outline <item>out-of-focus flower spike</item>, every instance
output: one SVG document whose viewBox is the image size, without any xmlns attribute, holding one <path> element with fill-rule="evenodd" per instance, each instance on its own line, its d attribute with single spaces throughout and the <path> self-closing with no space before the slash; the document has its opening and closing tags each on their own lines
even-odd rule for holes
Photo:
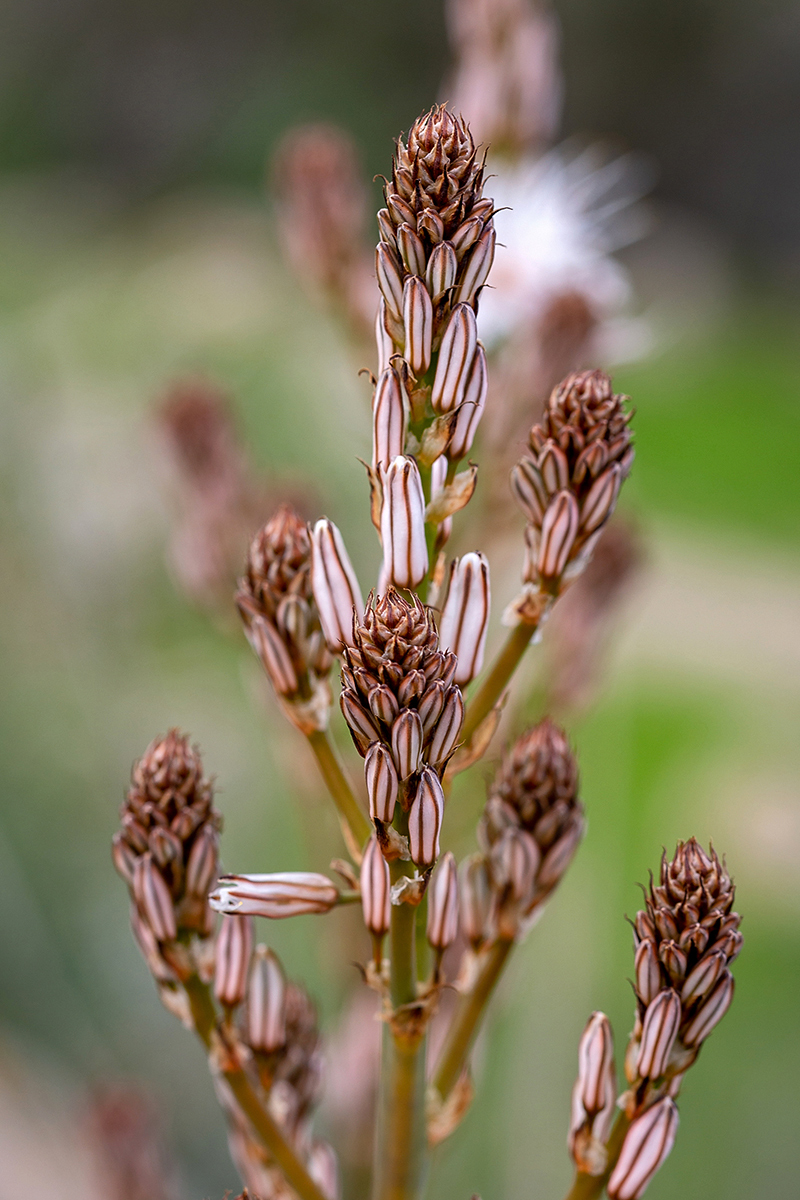
<svg viewBox="0 0 800 1200">
<path fill-rule="evenodd" d="M 337 1156 L 332 1146 L 327 1141 L 315 1140 L 309 1153 L 308 1168 L 311 1176 L 318 1185 L 327 1200 L 340 1200 L 341 1190 Z"/>
<path fill-rule="evenodd" d="M 409 842 L 411 857 L 416 865 L 423 868 L 433 866 L 439 854 L 439 838 L 444 808 L 444 794 L 437 774 L 429 768 L 424 768 L 421 773 L 414 800 L 409 813 Z"/>
<path fill-rule="evenodd" d="M 333 522 L 323 517 L 314 526 L 311 539 L 312 547 L 311 584 L 323 631 L 329 647 L 333 652 L 340 652 L 344 645 L 352 645 L 354 615 L 359 620 L 363 617 L 364 605 L 357 579 L 340 532 Z"/>
<path fill-rule="evenodd" d="M 425 537 L 425 502 L 419 470 L 414 459 L 407 456 L 397 456 L 383 472 L 383 500 L 381 514 L 381 539 L 383 547 L 386 582 L 402 588 L 414 588 L 424 577 L 428 569 L 428 555 Z"/>
<path fill-rule="evenodd" d="M 441 343 L 431 396 L 431 401 L 434 411 L 441 413 L 451 412 L 461 404 L 477 347 L 477 326 L 474 310 L 466 304 L 458 304 L 451 313 Z"/>
<path fill-rule="evenodd" d="M 338 903 L 339 895 L 335 885 L 326 876 L 311 872 L 284 872 L 280 873 L 224 876 L 208 900 L 213 908 L 220 913 L 236 913 L 276 919 L 309 913 L 326 913 Z"/>
<path fill-rule="evenodd" d="M 468 684 L 482 669 L 491 601 L 489 564 L 484 554 L 471 552 L 453 562 L 448 593 L 440 624 L 440 642 L 443 647 L 452 650 L 458 659 L 454 681 L 462 686 Z"/>
<path fill-rule="evenodd" d="M 177 927 L 175 909 L 169 888 L 148 852 L 138 859 L 134 869 L 133 891 L 141 915 L 148 925 L 159 942 L 174 941 L 177 936 Z"/>
<path fill-rule="evenodd" d="M 417 276 L 409 276 L 405 282 L 403 296 L 403 317 L 405 332 L 405 356 L 416 376 L 424 375 L 430 365 L 431 358 L 433 323 L 433 312 L 431 299 L 423 280 Z"/>
<path fill-rule="evenodd" d="M 244 998 L 247 990 L 247 981 L 254 941 L 253 918 L 237 915 L 223 916 L 215 946 L 215 965 L 214 986 L 215 994 L 220 1003 L 231 1008 L 240 1004 Z"/>
<path fill-rule="evenodd" d="M 672 1099 L 664 1098 L 636 1118 L 627 1132 L 618 1160 L 611 1174 L 607 1187 L 609 1200 L 639 1200 L 657 1171 L 670 1153 L 675 1140 L 679 1120 L 678 1111 Z"/>
<path fill-rule="evenodd" d="M 270 1054 L 280 1050 L 286 1042 L 286 981 L 281 965 L 276 955 L 265 946 L 260 945 L 256 948 L 247 991 L 247 1015 L 246 1028 L 248 1045 L 256 1052 Z"/>
<path fill-rule="evenodd" d="M 427 939 L 430 945 L 439 952 L 445 951 L 455 940 L 458 930 L 458 877 L 455 856 L 449 850 L 441 859 L 432 876 L 428 891 Z"/>
<path fill-rule="evenodd" d="M 488 375 L 485 350 L 479 341 L 464 389 L 463 399 L 456 416 L 454 428 L 447 450 L 447 456 L 452 461 L 457 461 L 465 457 L 471 449 L 476 432 L 485 408 L 488 391 Z"/>
<path fill-rule="evenodd" d="M 485 940 L 492 899 L 486 864 L 482 855 L 474 854 L 462 862 L 459 886 L 461 928 L 473 947 L 476 948 Z"/>
<path fill-rule="evenodd" d="M 680 1025 L 681 1017 L 681 1003 L 677 992 L 670 988 L 662 990 L 649 1005 L 645 1014 L 636 1071 L 641 1077 L 656 1079 L 663 1075 Z"/>
<path fill-rule="evenodd" d="M 376 937 L 382 937 L 389 931 L 391 905 L 390 894 L 391 888 L 388 864 L 383 856 L 375 834 L 370 837 L 364 852 L 360 872 L 361 899 L 364 922 L 368 930 Z"/>
<path fill-rule="evenodd" d="M 405 439 L 405 412 L 403 387 L 398 372 L 390 365 L 380 373 L 373 400 L 373 469 L 380 467 L 387 467 L 393 459 L 403 454 Z"/>
<path fill-rule="evenodd" d="M 374 742 L 367 753 L 365 761 L 365 776 L 369 802 L 370 818 L 389 824 L 392 820 L 397 799 L 399 782 L 391 752 L 381 742 Z"/>
</svg>

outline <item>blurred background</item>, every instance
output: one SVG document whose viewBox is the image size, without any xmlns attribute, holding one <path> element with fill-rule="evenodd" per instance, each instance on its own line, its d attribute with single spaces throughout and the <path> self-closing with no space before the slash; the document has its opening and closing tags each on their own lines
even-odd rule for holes
<svg viewBox="0 0 800 1200">
<path fill-rule="evenodd" d="M 271 162 L 291 126 L 332 121 L 352 135 L 369 213 L 381 203 L 373 175 L 389 170 L 393 138 L 435 100 L 454 96 L 457 31 L 439 4 L 248 0 L 102 4 L 95 0 L 6 0 L 0 11 L 0 621 L 0 781 L 0 1199 L 34 1186 L 42 1200 L 119 1200 L 103 1173 L 110 1089 L 132 1088 L 157 1127 L 171 1196 L 214 1200 L 238 1184 L 201 1052 L 160 1004 L 128 930 L 126 891 L 110 865 L 109 844 L 133 759 L 171 724 L 192 732 L 218 780 L 226 865 L 248 870 L 325 867 L 337 834 L 310 764 L 279 717 L 216 578 L 192 578 L 192 495 L 176 487 L 162 407 L 175 382 L 220 391 L 243 451 L 251 529 L 284 493 L 342 526 L 363 583 L 373 579 L 378 557 L 358 456 L 369 456 L 368 385 L 357 370 L 375 365 L 343 317 L 301 279 L 274 195 L 287 180 Z M 745 924 L 735 1003 L 684 1086 L 678 1144 L 648 1195 L 703 1200 L 796 1197 L 800 986 L 800 336 L 800 5 L 779 0 L 558 0 L 549 123 L 536 148 L 566 141 L 564 163 L 601 142 L 607 162 L 626 155 L 635 215 L 625 235 L 585 241 L 613 283 L 597 349 L 636 408 L 637 460 L 623 508 L 636 531 L 636 566 L 613 614 L 601 678 L 566 713 L 581 765 L 589 832 L 573 869 L 508 974 L 477 1057 L 478 1097 L 463 1126 L 436 1157 L 433 1191 L 444 1196 L 560 1197 L 571 1178 L 565 1141 L 578 1035 L 593 1008 L 608 1011 L 622 1046 L 632 1019 L 630 931 L 624 920 L 663 849 L 694 833 L 727 854 Z M 368 953 L 334 913 L 323 945 L 311 917 L 260 931 L 317 999 L 325 1031 L 334 1037 L 357 977 L 336 943 Z M 484 527 L 497 535 L 496 613 L 514 593 L 517 517 L 487 502 Z M 467 850 L 484 792 L 481 778 L 463 790 L 448 836 L 454 850 Z"/>
</svg>

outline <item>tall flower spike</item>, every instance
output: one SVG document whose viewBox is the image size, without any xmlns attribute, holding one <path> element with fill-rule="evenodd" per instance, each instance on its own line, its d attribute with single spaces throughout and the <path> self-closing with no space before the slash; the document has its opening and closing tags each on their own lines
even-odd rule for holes
<svg viewBox="0 0 800 1200">
<path fill-rule="evenodd" d="M 160 942 L 173 941 L 181 932 L 210 935 L 213 918 L 208 909 L 207 893 L 216 878 L 218 867 L 218 835 L 222 820 L 213 806 L 213 786 L 204 776 L 199 751 L 190 745 L 188 737 L 172 729 L 164 738 L 156 739 L 133 767 L 131 784 L 122 811 L 122 828 L 114 837 L 112 852 L 114 864 L 127 883 L 141 918 Z"/>
<path fill-rule="evenodd" d="M 505 756 L 493 784 L 480 827 L 481 840 L 488 853 L 488 867 L 496 904 L 496 918 L 505 929 L 524 919 L 557 885 L 570 863 L 583 833 L 583 810 L 578 797 L 577 765 L 564 732 L 549 719 L 545 719 L 522 736 Z M 528 892 L 521 896 L 508 873 L 508 857 L 503 845 L 510 832 L 524 832 L 533 839 L 540 857 L 531 874 Z"/>
<path fill-rule="evenodd" d="M 336 654 L 346 645 L 351 643 L 354 619 L 361 619 L 364 605 L 357 579 L 340 532 L 334 523 L 325 518 L 315 524 L 311 537 L 312 549 L 311 585 L 321 624 L 329 649 Z"/>
<path fill-rule="evenodd" d="M 384 557 L 383 566 L 385 583 L 404 588 L 414 588 L 422 581 L 428 569 L 428 555 L 425 537 L 425 502 L 420 474 L 415 459 L 398 455 L 383 472 L 383 498 L 381 514 L 381 537 Z"/>
<path fill-rule="evenodd" d="M 333 662 L 325 641 L 311 584 L 311 537 L 306 525 L 292 508 L 284 504 L 258 533 L 251 544 L 244 577 L 239 581 L 236 601 L 249 642 L 262 663 L 277 693 L 287 702 L 286 711 L 305 732 L 325 727 L 330 701 L 326 680 Z"/>
<path fill-rule="evenodd" d="M 526 535 L 527 550 L 524 577 L 525 583 L 557 595 L 562 583 L 581 571 L 588 560 L 601 531 L 614 510 L 620 487 L 629 472 L 634 454 L 629 427 L 630 415 L 624 411 L 624 397 L 613 393 L 610 377 L 600 371 L 586 371 L 569 375 L 551 394 L 542 421 L 530 430 L 529 453 L 518 462 L 511 474 L 512 490 L 529 523 Z"/>
<path fill-rule="evenodd" d="M 459 685 L 467 685 L 482 669 L 491 602 L 489 565 L 485 555 L 478 553 L 470 553 L 453 561 L 447 598 L 440 625 L 441 644 L 455 653 L 458 660 L 455 679 Z"/>
</svg>

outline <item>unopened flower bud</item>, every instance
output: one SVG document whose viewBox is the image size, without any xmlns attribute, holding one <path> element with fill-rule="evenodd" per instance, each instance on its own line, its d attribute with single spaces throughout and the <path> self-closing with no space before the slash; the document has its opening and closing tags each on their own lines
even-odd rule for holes
<svg viewBox="0 0 800 1200">
<path fill-rule="evenodd" d="M 681 992 L 681 1002 L 686 1005 L 690 1004 L 706 995 L 716 983 L 726 966 L 727 957 L 724 951 L 718 950 L 707 955 L 701 959 L 687 977 Z"/>
<path fill-rule="evenodd" d="M 514 899 L 521 901 L 528 899 L 532 893 L 537 871 L 541 858 L 540 850 L 534 838 L 528 833 L 516 826 L 507 829 L 492 848 L 491 859 L 492 876 L 498 885 L 509 889 Z"/>
<path fill-rule="evenodd" d="M 375 324 L 375 332 L 378 356 L 378 370 L 380 374 L 389 367 L 391 358 L 395 351 L 395 345 L 392 337 L 387 327 L 387 307 L 385 301 L 381 297 Z"/>
<path fill-rule="evenodd" d="M 584 820 L 578 811 L 568 822 L 561 835 L 548 851 L 543 860 L 538 873 L 537 882 L 539 888 L 543 893 L 552 889 L 562 878 L 573 858 L 584 832 Z"/>
<path fill-rule="evenodd" d="M 454 652 L 458 659 L 455 676 L 455 683 L 466 686 L 482 669 L 490 609 L 490 580 L 488 559 L 481 553 L 469 553 L 453 562 L 447 599 L 440 624 L 440 644 Z"/>
<path fill-rule="evenodd" d="M 417 712 L 407 709 L 399 715 L 393 724 L 391 732 L 392 754 L 399 778 L 403 782 L 418 770 L 422 749 L 422 722 Z"/>
<path fill-rule="evenodd" d="M 473 947 L 480 945 L 485 938 L 492 897 L 485 860 L 481 854 L 475 854 L 464 860 L 461 867 L 459 888 L 461 928 Z"/>
<path fill-rule="evenodd" d="M 452 310 L 442 338 L 431 396 L 431 402 L 435 412 L 441 413 L 451 412 L 462 402 L 467 381 L 477 346 L 477 325 L 474 311 L 469 305 L 459 304 Z"/>
<path fill-rule="evenodd" d="M 360 872 L 361 899 L 364 922 L 368 930 L 377 937 L 383 937 L 389 930 L 391 905 L 390 896 L 391 885 L 388 864 L 384 858 L 374 833 L 370 838 L 364 851 Z"/>
<path fill-rule="evenodd" d="M 620 465 L 614 464 L 596 479 L 582 503 L 580 513 L 582 530 L 587 535 L 602 525 L 610 515 L 616 503 L 622 480 Z"/>
<path fill-rule="evenodd" d="M 411 276 L 405 280 L 403 295 L 403 318 L 405 330 L 405 356 L 416 376 L 424 375 L 430 365 L 433 323 L 433 314 L 431 298 L 423 280 L 416 276 Z"/>
<path fill-rule="evenodd" d="M 636 989 L 637 994 L 645 1005 L 649 1005 L 662 988 L 662 975 L 658 955 L 653 942 L 648 938 L 641 942 L 637 948 L 635 956 L 635 967 Z"/>
<path fill-rule="evenodd" d="M 380 241 L 376 249 L 376 273 L 379 287 L 386 305 L 398 320 L 402 318 L 403 310 L 403 289 L 402 274 L 396 251 L 385 243 Z"/>
<path fill-rule="evenodd" d="M 456 859 L 449 850 L 440 861 L 433 874 L 428 890 L 427 938 L 431 946 L 436 950 L 442 952 L 455 940 L 458 929 L 458 885 Z"/>
<path fill-rule="evenodd" d="M 432 298 L 435 302 L 452 287 L 455 282 L 458 264 L 455 252 L 449 242 L 444 241 L 435 246 L 428 261 L 425 277 L 428 288 Z"/>
<path fill-rule="evenodd" d="M 664 1098 L 636 1118 L 627 1132 L 618 1160 L 611 1174 L 607 1187 L 609 1200 L 638 1200 L 644 1193 L 649 1183 L 672 1149 L 676 1135 L 679 1121 L 678 1111 L 672 1099 Z"/>
<path fill-rule="evenodd" d="M 657 1079 L 664 1074 L 671 1050 L 677 1034 L 681 1019 L 681 1005 L 679 995 L 672 988 L 662 990 L 649 1005 L 645 1014 L 637 1063 L 638 1074 L 645 1078 Z"/>
<path fill-rule="evenodd" d="M 223 876 L 218 887 L 208 899 L 213 909 L 222 913 L 236 913 L 276 919 L 309 913 L 326 913 L 337 904 L 339 896 L 335 885 L 326 876 L 311 872 L 284 872 L 269 874 L 237 875 Z"/>
<path fill-rule="evenodd" d="M 411 275 L 424 276 L 426 267 L 426 258 L 424 246 L 416 231 L 409 224 L 401 223 L 396 232 L 396 239 L 399 253 L 406 269 Z"/>
<path fill-rule="evenodd" d="M 484 348 L 479 341 L 465 385 L 462 402 L 457 413 L 453 430 L 447 450 L 447 456 L 452 461 L 458 461 L 469 453 L 485 407 L 488 390 L 488 373 Z"/>
<path fill-rule="evenodd" d="M 364 610 L 363 601 L 355 574 L 340 532 L 334 523 L 327 519 L 321 519 L 315 525 L 312 534 L 311 584 L 323 631 L 329 647 L 333 652 L 339 652 L 346 645 L 352 645 L 354 615 L 360 621 Z"/>
<path fill-rule="evenodd" d="M 426 752 L 426 757 L 431 764 L 438 767 L 448 759 L 457 745 L 464 719 L 464 704 L 460 689 L 456 686 L 451 686 L 448 690 L 442 710 L 429 746 Z"/>
<path fill-rule="evenodd" d="M 167 885 L 149 853 L 142 856 L 136 863 L 133 880 L 133 891 L 140 912 L 159 942 L 172 941 L 177 937 L 175 908 Z"/>
<path fill-rule="evenodd" d="M 365 760 L 365 776 L 369 802 L 370 817 L 387 824 L 391 823 L 398 794 L 398 775 L 390 752 L 381 742 L 374 742 L 368 751 Z"/>
<path fill-rule="evenodd" d="M 423 728 L 423 733 L 426 738 L 438 721 L 443 709 L 448 689 L 442 680 L 435 680 L 432 684 L 428 686 L 418 708 Z"/>
<path fill-rule="evenodd" d="M 439 778 L 433 770 L 425 767 L 421 773 L 414 800 L 409 813 L 409 844 L 412 861 L 418 866 L 426 867 L 434 865 L 439 853 L 439 837 L 444 808 L 444 795 Z"/>
<path fill-rule="evenodd" d="M 387 467 L 393 459 L 403 454 L 405 438 L 405 411 L 402 386 L 399 375 L 393 366 L 389 366 L 380 373 L 373 399 L 373 451 L 372 468 Z"/>
<path fill-rule="evenodd" d="M 286 1013 L 285 1009 L 286 985 L 284 974 L 277 956 L 265 946 L 260 945 L 256 948 L 247 991 L 247 1042 L 254 1051 L 269 1054 L 281 1049 L 286 1040 Z"/>
<path fill-rule="evenodd" d="M 231 915 L 223 917 L 215 945 L 215 970 L 214 985 L 215 995 L 221 1004 L 231 1007 L 237 1006 L 244 998 L 247 988 L 247 981 L 254 940 L 252 918 L 238 915 Z"/>
<path fill-rule="evenodd" d="M 457 293 L 459 301 L 469 304 L 473 303 L 477 294 L 486 282 L 494 260 L 496 237 L 494 227 L 490 224 L 484 230 L 474 247 L 468 258 Z"/>
<path fill-rule="evenodd" d="M 699 1046 L 712 1031 L 728 1010 L 733 999 L 734 987 L 734 980 L 730 973 L 726 971 L 705 1000 L 696 1015 L 683 1033 L 682 1040 L 687 1046 Z"/>
<path fill-rule="evenodd" d="M 139 856 L 126 839 L 121 833 L 116 833 L 112 840 L 112 860 L 116 870 L 128 885 L 132 887 L 135 866 Z"/>
<path fill-rule="evenodd" d="M 419 470 L 414 458 L 397 456 L 383 472 L 383 500 L 381 514 L 381 539 L 383 547 L 386 582 L 402 588 L 413 588 L 421 582 L 428 569 L 428 555 L 425 537 L 425 502 Z"/>
<path fill-rule="evenodd" d="M 550 503 L 543 517 L 537 565 L 539 575 L 546 580 L 557 580 L 563 573 L 578 530 L 579 515 L 577 502 L 571 492 L 565 490 L 558 493 Z"/>
<path fill-rule="evenodd" d="M 361 755 L 365 756 L 370 745 L 380 737 L 378 725 L 359 701 L 354 691 L 346 687 L 340 694 L 340 707 L 353 737 L 354 742 Z"/>
<path fill-rule="evenodd" d="M 614 1071 L 614 1058 L 613 1033 L 607 1016 L 601 1012 L 594 1012 L 589 1020 L 579 1043 L 578 1058 L 579 1066 L 578 1085 L 582 1107 L 588 1115 L 592 1116 L 601 1111 L 606 1105 L 609 1073 Z"/>
</svg>

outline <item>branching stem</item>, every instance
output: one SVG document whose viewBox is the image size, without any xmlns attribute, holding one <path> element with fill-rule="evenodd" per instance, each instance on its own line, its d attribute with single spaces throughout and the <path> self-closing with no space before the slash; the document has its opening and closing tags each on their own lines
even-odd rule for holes
<svg viewBox="0 0 800 1200">
<path fill-rule="evenodd" d="M 461 739 L 467 744 L 497 703 L 519 664 L 537 628 L 534 624 L 520 623 L 511 630 L 490 671 L 469 704 Z"/>
<path fill-rule="evenodd" d="M 619 1156 L 630 1122 L 622 1111 L 617 1116 L 607 1144 L 608 1160 L 605 1172 L 599 1176 L 593 1176 L 577 1171 L 572 1186 L 564 1200 L 593 1200 L 601 1195 L 606 1185 Z"/>
<path fill-rule="evenodd" d="M 363 847 L 371 832 L 371 826 L 361 809 L 346 775 L 337 751 L 327 731 L 313 731 L 306 736 L 315 756 L 322 775 L 338 811 L 346 844 L 349 852 L 356 862 L 360 862 Z"/>
</svg>

